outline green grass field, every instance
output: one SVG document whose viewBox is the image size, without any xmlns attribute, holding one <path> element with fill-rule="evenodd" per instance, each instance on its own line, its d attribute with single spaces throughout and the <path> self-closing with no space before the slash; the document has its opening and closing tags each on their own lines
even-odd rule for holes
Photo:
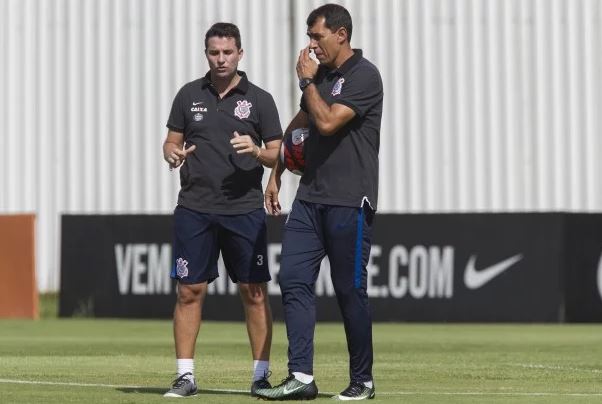
<svg viewBox="0 0 602 404">
<path fill-rule="evenodd" d="M 374 324 L 375 363 L 374 368 L 377 397 L 371 402 L 419 403 L 602 403 L 602 325 L 494 325 L 440 324 Z M 171 323 L 167 321 L 58 319 L 46 314 L 40 321 L 0 320 L 0 403 L 61 403 L 76 402 L 99 403 L 162 403 L 175 400 L 161 397 L 174 375 Z M 201 390 L 198 396 L 185 400 L 207 403 L 248 403 L 257 401 L 248 395 L 251 361 L 245 328 L 242 323 L 207 322 L 203 325 L 197 347 L 196 371 Z M 315 377 L 321 393 L 316 402 L 330 401 L 330 395 L 347 385 L 347 356 L 342 325 L 320 323 L 316 330 Z M 272 356 L 273 383 L 285 376 L 286 354 L 286 338 L 284 326 L 279 323 L 275 326 Z"/>
</svg>

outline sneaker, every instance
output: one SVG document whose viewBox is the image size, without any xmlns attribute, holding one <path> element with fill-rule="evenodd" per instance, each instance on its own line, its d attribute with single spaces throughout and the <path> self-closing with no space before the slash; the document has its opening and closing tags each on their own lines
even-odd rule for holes
<svg viewBox="0 0 602 404">
<path fill-rule="evenodd" d="M 315 381 L 306 384 L 298 380 L 291 374 L 278 385 L 272 388 L 266 389 L 257 389 L 255 392 L 257 397 L 268 400 L 312 400 L 316 398 L 318 394 L 318 390 Z"/>
<path fill-rule="evenodd" d="M 356 382 L 352 381 L 348 387 L 339 394 L 333 397 L 335 399 L 345 401 L 357 400 L 374 399 L 375 395 L 375 391 L 374 387 L 370 388 L 364 385 L 364 383 Z"/>
<path fill-rule="evenodd" d="M 251 396 L 254 397 L 258 397 L 256 391 L 259 389 L 271 389 L 272 387 L 268 380 L 267 380 L 270 376 L 271 375 L 271 371 L 268 372 L 268 373 L 264 375 L 264 377 L 253 382 L 251 386 Z"/>
<path fill-rule="evenodd" d="M 175 397 L 179 398 L 183 397 L 194 396 L 197 394 L 197 387 L 193 377 L 192 373 L 188 372 L 178 377 L 178 378 L 173 381 L 172 386 L 170 390 L 164 394 L 164 397 Z"/>
</svg>

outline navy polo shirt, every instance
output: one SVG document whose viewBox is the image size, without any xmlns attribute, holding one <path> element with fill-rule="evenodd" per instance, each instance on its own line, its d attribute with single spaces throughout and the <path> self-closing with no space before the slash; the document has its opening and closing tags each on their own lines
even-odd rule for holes
<svg viewBox="0 0 602 404">
<path fill-rule="evenodd" d="M 203 213 L 232 214 L 246 213 L 263 206 L 262 179 L 264 168 L 251 154 L 237 155 L 230 142 L 234 132 L 251 135 L 256 145 L 283 137 L 278 112 L 272 95 L 248 81 L 245 72 L 238 71 L 241 78 L 237 86 L 221 99 L 210 81 L 210 72 L 204 77 L 184 85 L 174 99 L 167 126 L 172 131 L 183 133 L 186 146 L 196 145 L 196 150 L 189 155 L 180 169 L 181 188 L 178 198 L 178 204 Z"/>
<path fill-rule="evenodd" d="M 297 192 L 297 198 L 310 202 L 341 206 L 360 207 L 367 198 L 373 210 L 377 209 L 378 186 L 378 158 L 383 97 L 383 86 L 379 71 L 374 65 L 362 56 L 362 51 L 354 48 L 354 54 L 337 69 L 329 69 L 322 64 L 319 68 L 314 81 L 323 100 L 329 105 L 340 103 L 352 109 L 355 113 L 354 118 L 332 136 L 322 136 L 314 123 L 310 121 L 310 135 L 305 144 L 306 167 Z M 300 105 L 303 111 L 308 112 L 304 96 Z"/>
</svg>

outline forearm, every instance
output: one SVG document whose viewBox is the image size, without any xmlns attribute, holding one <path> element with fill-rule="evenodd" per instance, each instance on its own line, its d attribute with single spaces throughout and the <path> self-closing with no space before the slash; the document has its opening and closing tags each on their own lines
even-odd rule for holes
<svg viewBox="0 0 602 404">
<path fill-rule="evenodd" d="M 270 176 L 269 181 L 277 181 L 279 182 L 282 175 L 285 169 L 284 165 L 282 163 L 279 158 L 277 158 L 271 172 Z"/>
<path fill-rule="evenodd" d="M 327 136 L 334 135 L 337 129 L 333 123 L 335 118 L 330 106 L 322 99 L 315 84 L 310 84 L 304 91 L 304 95 L 310 118 L 314 123 L 322 135 Z"/>
<path fill-rule="evenodd" d="M 262 148 L 257 145 L 253 154 L 259 163 L 267 167 L 273 168 L 276 164 L 279 157 L 279 148 Z"/>
</svg>

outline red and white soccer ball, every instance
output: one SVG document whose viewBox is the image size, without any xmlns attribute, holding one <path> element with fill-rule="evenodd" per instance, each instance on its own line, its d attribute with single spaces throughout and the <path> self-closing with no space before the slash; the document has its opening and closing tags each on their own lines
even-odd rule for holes
<svg viewBox="0 0 602 404">
<path fill-rule="evenodd" d="M 280 160 L 288 170 L 297 175 L 302 175 L 305 167 L 304 143 L 309 136 L 309 128 L 298 128 L 284 135 L 281 146 L 280 153 Z"/>
</svg>

